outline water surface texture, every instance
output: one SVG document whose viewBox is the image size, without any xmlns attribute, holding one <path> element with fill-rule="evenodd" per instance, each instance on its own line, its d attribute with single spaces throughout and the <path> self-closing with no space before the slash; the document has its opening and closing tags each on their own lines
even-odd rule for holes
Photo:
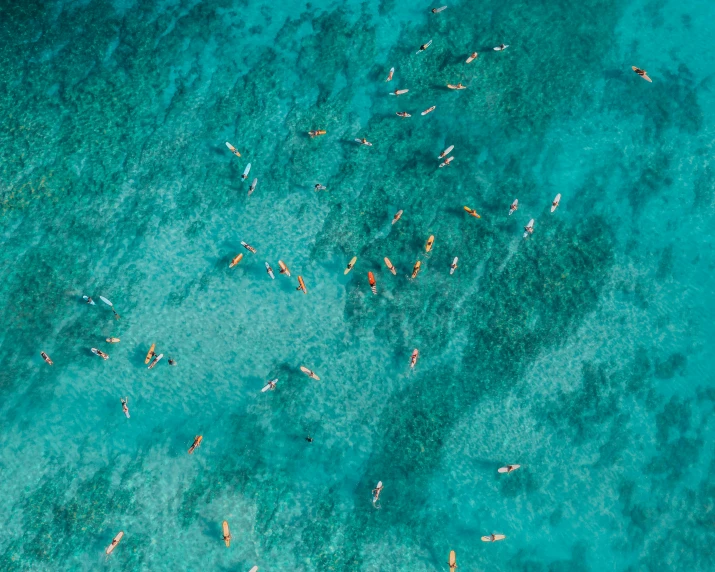
<svg viewBox="0 0 715 572">
<path fill-rule="evenodd" d="M 462 571 L 703 571 L 715 569 L 715 389 L 712 341 L 715 331 L 713 226 L 715 222 L 714 128 L 715 4 L 696 0 L 460 1 L 436 16 L 422 0 L 345 1 L 187 0 L 6 0 L 0 7 L 0 324 L 0 475 L 0 569 L 7 571 L 105 570 L 328 571 L 444 571 L 452 548 Z M 152 341 L 166 358 L 149 372 L 143 359 Z M 258 250 L 229 270 L 243 239 Z M 265 260 L 278 272 L 278 259 L 285 261 L 293 277 L 267 277 Z M 220 539 L 222 520 L 230 522 L 234 542 L 227 550 Z M 125 538 L 107 561 L 103 550 L 120 529 Z M 437 155 L 453 144 L 454 163 L 440 170 Z M 371 488 L 384 481 L 379 508 L 372 507 Z M 506 541 L 487 545 L 481 535 L 505 533 Z M 511 475 L 496 474 L 507 462 L 523 465 Z M 647 69 L 653 84 L 631 72 L 632 64 Z M 204 442 L 192 456 L 186 452 L 198 433 Z M 131 419 L 123 416 L 119 399 L 128 395 Z M 523 226 L 535 219 L 534 236 L 523 240 Z M 418 258 L 423 270 L 415 281 L 407 278 Z M 378 295 L 370 293 L 367 271 L 375 273 Z M 300 365 L 314 369 L 321 382 L 302 375 Z M 408 368 L 413 348 L 421 350 L 415 370 Z M 296 291 L 298 274 L 304 276 L 308 295 Z M 280 379 L 274 392 L 259 391 L 272 378 Z M 564 198 L 555 213 L 548 208 L 557 192 Z M 349 276 L 341 272 L 354 255 L 359 259 Z M 106 362 L 91 354 L 93 346 L 111 355 Z M 469 89 L 453 92 L 444 86 L 462 81 Z M 434 234 L 434 249 L 426 257 L 423 243 Z M 239 159 L 226 150 L 226 140 L 242 151 Z M 383 264 L 387 255 L 398 270 L 394 277 Z M 248 182 L 240 179 L 247 162 L 253 164 Z M 97 298 L 110 298 L 121 319 Z M 310 129 L 326 129 L 326 136 L 310 139 Z M 480 212 L 480 220 L 466 215 L 464 204 Z M 367 137 L 374 146 L 358 147 L 355 137 Z M 42 349 L 55 361 L 51 368 L 39 357 Z M 520 210 L 507 216 L 515 197 Z"/>
</svg>

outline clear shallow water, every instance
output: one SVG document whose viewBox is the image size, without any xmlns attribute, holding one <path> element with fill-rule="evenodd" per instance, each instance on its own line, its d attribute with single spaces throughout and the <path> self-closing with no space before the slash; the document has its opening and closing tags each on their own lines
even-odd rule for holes
<svg viewBox="0 0 715 572">
<path fill-rule="evenodd" d="M 713 113 L 713 7 L 703 2 L 590 2 L 454 4 L 434 18 L 425 4 L 203 2 L 63 2 L 2 5 L 0 61 L 2 245 L 0 368 L 3 487 L 0 491 L 0 567 L 4 570 L 110 569 L 311 570 L 446 570 L 448 550 L 455 549 L 462 570 L 713 570 L 713 377 L 709 341 L 714 333 L 712 237 L 715 185 L 712 169 Z M 142 360 L 152 341 L 180 364 L 147 371 Z M 82 305 L 84 293 L 113 299 L 122 318 L 116 322 L 107 307 Z M 267 279 L 263 261 L 288 263 L 294 278 Z M 250 160 L 259 186 L 249 199 L 239 174 Z M 259 250 L 229 271 L 242 239 Z M 436 156 L 451 143 L 456 159 L 448 169 L 437 169 Z M 107 563 L 102 551 L 119 529 L 126 537 Z M 380 511 L 370 505 L 370 490 L 379 479 L 385 484 Z M 220 540 L 222 519 L 230 521 L 234 540 L 228 551 Z M 508 535 L 505 542 L 487 546 L 478 537 L 493 531 Z M 419 257 L 424 270 L 414 283 L 404 277 Z M 310 381 L 297 370 L 302 363 L 316 370 L 323 381 Z M 521 226 L 536 218 L 534 238 L 521 240 Z M 631 64 L 647 68 L 652 85 L 631 74 Z M 520 462 L 517 473 L 497 477 L 497 466 Z M 414 373 L 406 367 L 414 346 L 422 352 Z M 205 440 L 193 457 L 185 452 L 199 432 Z M 420 254 L 429 234 L 437 236 L 431 257 Z M 379 297 L 368 291 L 367 270 L 377 277 Z M 309 295 L 294 292 L 298 273 L 305 277 Z M 132 416 L 125 420 L 118 399 L 127 394 Z M 351 139 L 366 135 L 375 145 L 357 149 Z M 564 200 L 552 216 L 547 206 L 558 191 Z M 276 376 L 277 391 L 261 395 L 260 387 Z M 328 135 L 311 141 L 305 131 L 325 127 Z M 111 354 L 107 363 L 90 354 L 93 345 Z M 341 271 L 354 254 L 359 262 L 347 278 Z M 470 89 L 451 93 L 443 84 L 459 81 Z M 225 150 L 226 139 L 242 150 L 241 160 Z M 384 269 L 384 255 L 399 268 L 395 278 Z M 475 207 L 483 218 L 465 217 L 463 204 Z M 386 94 L 398 87 L 412 90 L 398 100 Z M 447 272 L 454 255 L 462 261 L 454 277 Z M 43 348 L 56 362 L 51 369 L 38 356 Z M 422 55 L 413 52 L 431 37 L 435 44 Z M 475 49 L 481 57 L 468 67 L 462 61 Z M 503 41 L 512 46 L 501 54 L 489 49 Z M 406 213 L 395 227 L 390 218 L 401 207 Z M 397 67 L 392 84 L 383 83 L 389 67 Z M 515 196 L 520 210 L 505 216 Z"/>
</svg>

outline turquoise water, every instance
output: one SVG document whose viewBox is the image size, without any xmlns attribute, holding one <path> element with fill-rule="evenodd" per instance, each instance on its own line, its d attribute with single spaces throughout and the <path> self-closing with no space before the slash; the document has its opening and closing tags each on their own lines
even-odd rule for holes
<svg viewBox="0 0 715 572">
<path fill-rule="evenodd" d="M 710 341 L 715 333 L 713 225 L 715 221 L 714 126 L 715 6 L 699 1 L 459 2 L 433 17 L 426 2 L 107 1 L 25 1 L 0 6 L 0 185 L 2 248 L 0 359 L 1 397 L 0 570 L 327 570 L 446 570 L 449 550 L 456 550 L 460 570 L 715 570 L 714 383 Z M 263 262 L 282 259 L 293 275 L 268 279 Z M 142 361 L 152 341 L 167 357 L 149 372 Z M 259 251 L 229 270 L 243 239 Z M 452 143 L 455 161 L 438 170 L 437 154 Z M 103 550 L 120 529 L 126 536 L 107 562 Z M 382 479 L 381 509 L 372 508 L 371 490 Z M 232 525 L 232 547 L 220 541 L 223 519 Z M 631 64 L 648 69 L 652 85 L 632 74 Z M 481 534 L 505 533 L 502 543 L 482 544 Z M 405 277 L 419 258 L 424 268 L 415 282 Z M 508 476 L 495 471 L 508 462 L 523 466 Z M 117 321 L 98 295 L 112 299 L 121 318 Z M 524 241 L 521 228 L 534 217 L 535 233 Z M 316 370 L 320 383 L 299 373 L 301 364 Z M 186 453 L 197 433 L 205 438 L 193 456 Z M 259 393 L 266 380 L 278 377 L 275 392 Z M 131 419 L 123 416 L 119 399 L 128 395 Z M 431 233 L 437 238 L 430 257 L 422 249 Z M 305 132 L 322 127 L 328 134 L 312 141 Z M 341 272 L 354 254 L 359 260 L 348 277 Z M 373 270 L 379 295 L 373 296 L 366 281 Z M 91 346 L 111 354 L 106 362 L 90 354 Z M 421 349 L 417 367 L 408 369 L 412 349 Z M 553 215 L 548 206 L 558 192 L 564 197 Z M 443 86 L 460 81 L 469 88 L 455 93 Z M 383 265 L 387 255 L 399 270 L 393 277 Z M 253 163 L 248 183 L 239 178 L 247 162 Z M 411 90 L 399 99 L 386 95 L 398 87 Z M 373 147 L 357 147 L 354 137 L 368 137 Z M 478 210 L 481 220 L 466 216 L 463 204 Z M 249 199 L 246 188 L 255 175 L 259 185 Z M 241 159 L 227 151 L 225 140 L 239 147 Z M 463 60 L 475 49 L 480 57 L 467 67 Z M 52 368 L 41 361 L 41 349 L 55 360 Z M 435 42 L 424 54 L 414 52 L 430 38 Z M 301 274 L 309 294 L 294 291 Z M 82 304 L 83 293 L 95 297 L 97 306 Z M 506 216 L 515 197 L 520 210 Z M 448 275 L 454 255 L 461 267 Z"/>
</svg>

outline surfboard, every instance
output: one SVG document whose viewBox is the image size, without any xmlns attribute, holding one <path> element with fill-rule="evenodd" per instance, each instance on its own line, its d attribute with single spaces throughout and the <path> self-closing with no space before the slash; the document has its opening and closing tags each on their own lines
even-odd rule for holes
<svg viewBox="0 0 715 572">
<path fill-rule="evenodd" d="M 232 268 L 241 261 L 243 257 L 243 253 L 241 253 L 239 254 L 231 260 L 231 262 L 229 266 L 229 268 Z"/>
<path fill-rule="evenodd" d="M 512 465 L 508 466 L 502 467 L 498 469 L 498 473 L 508 473 L 520 468 L 520 465 Z"/>
<path fill-rule="evenodd" d="M 481 537 L 481 540 L 485 542 L 493 542 L 503 540 L 506 538 L 505 535 L 499 534 L 495 534 L 492 539 L 492 535 L 486 535 Z"/>
<path fill-rule="evenodd" d="M 518 199 L 515 199 L 511 205 L 510 208 L 509 212 L 509 216 L 518 209 Z"/>
<path fill-rule="evenodd" d="M 50 365 L 53 365 L 53 362 L 47 354 L 43 351 L 41 351 L 41 356 L 46 363 Z"/>
<path fill-rule="evenodd" d="M 437 106 L 432 106 L 421 113 L 422 116 L 426 115 L 432 112 L 436 107 Z"/>
<path fill-rule="evenodd" d="M 304 366 L 300 366 L 301 371 L 310 377 L 318 381 L 320 381 L 320 379 L 316 374 L 306 367 Z"/>
<path fill-rule="evenodd" d="M 454 273 L 454 272 L 458 266 L 458 257 L 455 257 L 450 268 L 450 275 L 453 275 Z"/>
<path fill-rule="evenodd" d="M 427 252 L 428 254 L 431 250 L 435 239 L 434 235 L 430 235 L 425 245 L 426 254 Z"/>
<path fill-rule="evenodd" d="M 461 83 L 456 85 L 452 84 L 447 84 L 447 87 L 450 89 L 455 90 L 459 90 L 466 89 L 466 86 L 461 85 Z"/>
<path fill-rule="evenodd" d="M 304 294 L 307 294 L 307 290 L 304 282 L 302 276 L 298 276 L 299 287 L 296 289 L 303 291 Z"/>
<path fill-rule="evenodd" d="M 146 355 L 145 360 L 145 364 L 148 364 L 151 359 L 155 354 L 154 349 L 155 351 L 155 343 L 152 343 L 150 348 Z"/>
<path fill-rule="evenodd" d="M 645 70 L 639 70 L 643 72 L 643 74 L 642 75 L 638 73 L 639 69 L 635 66 L 632 66 L 632 70 L 642 77 L 645 80 L 652 83 L 652 81 Z"/>
<path fill-rule="evenodd" d="M 394 216 L 392 222 L 393 225 L 400 219 L 403 213 L 403 210 L 399 210 Z"/>
<path fill-rule="evenodd" d="M 363 141 L 363 139 L 355 138 L 355 142 L 359 143 L 361 145 L 368 146 L 372 146 L 372 143 L 368 141 Z"/>
<path fill-rule="evenodd" d="M 502 45 L 504 46 L 499 46 L 492 48 L 496 51 L 502 51 L 508 48 L 510 46 L 508 45 Z"/>
<path fill-rule="evenodd" d="M 384 261 L 387 267 L 393 275 L 397 275 L 395 267 L 393 266 L 390 260 L 386 257 L 385 256 Z"/>
<path fill-rule="evenodd" d="M 92 353 L 93 353 L 98 356 L 104 358 L 102 359 L 106 360 L 110 357 L 108 355 L 95 348 L 91 348 Z"/>
<path fill-rule="evenodd" d="M 414 349 L 411 355 L 410 367 L 413 368 L 415 367 L 417 360 L 419 356 L 419 352 L 418 349 Z"/>
<path fill-rule="evenodd" d="M 83 300 L 84 300 L 91 305 L 96 305 L 94 301 L 89 298 L 88 296 L 84 295 L 82 296 Z"/>
<path fill-rule="evenodd" d="M 241 245 L 247 250 L 254 254 L 256 253 L 256 249 L 247 243 L 243 241 L 241 241 Z"/>
<path fill-rule="evenodd" d="M 378 295 L 377 294 L 376 282 L 373 274 L 370 270 L 370 272 L 368 272 L 368 278 L 371 290 L 374 295 Z"/>
<path fill-rule="evenodd" d="M 393 95 L 398 96 L 406 93 L 409 92 L 409 89 L 404 89 L 400 90 L 396 90 L 395 92 L 391 92 L 390 95 Z"/>
<path fill-rule="evenodd" d="M 444 6 L 437 8 L 431 10 L 432 13 L 435 14 L 439 13 L 447 9 L 447 7 L 446 5 Z"/>
<path fill-rule="evenodd" d="M 439 156 L 438 159 L 442 159 L 443 158 L 447 155 L 454 149 L 454 145 L 451 145 L 443 151 Z"/>
<path fill-rule="evenodd" d="M 281 270 L 280 272 L 285 275 L 289 277 L 291 276 L 290 272 L 288 268 L 283 261 L 279 260 L 278 263 Z"/>
<path fill-rule="evenodd" d="M 253 566 L 249 572 L 258 572 L 259 568 L 258 566 L 254 566 L 254 568 Z"/>
<path fill-rule="evenodd" d="M 441 168 L 447 166 L 454 160 L 454 156 L 444 159 L 446 160 L 438 166 Z"/>
<path fill-rule="evenodd" d="M 390 70 L 386 80 L 384 81 L 388 82 L 392 80 L 395 69 L 393 66 Z"/>
<path fill-rule="evenodd" d="M 266 269 L 269 276 L 273 279 L 275 279 L 275 277 L 273 271 L 268 262 L 265 262 Z"/>
<path fill-rule="evenodd" d="M 189 454 L 193 454 L 194 450 L 199 447 L 202 441 L 203 437 L 200 435 L 196 437 L 192 445 L 188 451 Z"/>
<path fill-rule="evenodd" d="M 314 131 L 309 131 L 308 134 L 312 137 L 320 136 L 326 134 L 326 131 L 324 130 L 312 130 Z"/>
<path fill-rule="evenodd" d="M 223 535 L 223 539 L 225 543 L 226 547 L 230 547 L 231 536 L 228 522 L 225 519 L 222 524 Z"/>
<path fill-rule="evenodd" d="M 114 538 L 109 546 L 105 549 L 105 554 L 110 555 L 122 539 L 124 534 L 121 530 Z"/>
<path fill-rule="evenodd" d="M 412 279 L 416 278 L 420 270 L 421 266 L 421 262 L 418 260 L 415 264 L 413 268 L 413 271 L 411 277 Z"/>
<path fill-rule="evenodd" d="M 558 207 L 561 199 L 561 193 L 557 194 L 552 203 L 551 210 L 552 214 Z"/>
<path fill-rule="evenodd" d="M 228 142 L 225 143 L 227 147 L 232 153 L 238 157 L 241 157 L 240 152 L 236 151 L 238 150 Z"/>
<path fill-rule="evenodd" d="M 251 169 L 251 163 L 248 163 L 244 170 L 243 174 L 242 175 L 242 180 L 246 180 Z"/>
<path fill-rule="evenodd" d="M 468 64 L 478 58 L 478 53 L 476 52 L 474 52 L 467 58 L 466 63 Z"/>
<path fill-rule="evenodd" d="M 379 498 L 379 496 L 383 487 L 383 485 L 382 481 L 379 481 L 376 486 L 373 493 L 373 503 L 376 503 Z"/>
<path fill-rule="evenodd" d="M 163 354 L 158 354 L 154 359 L 150 365 L 149 364 L 148 369 L 150 369 L 154 368 L 159 361 L 163 358 Z"/>
<path fill-rule="evenodd" d="M 120 338 L 116 338 L 112 337 L 111 338 L 107 338 L 106 341 L 109 343 L 118 343 L 121 341 Z"/>
<path fill-rule="evenodd" d="M 430 41 L 420 47 L 420 49 L 415 53 L 418 54 L 423 51 L 424 51 L 429 47 L 431 46 L 432 42 L 432 40 L 430 40 Z"/>
<path fill-rule="evenodd" d="M 525 231 L 523 235 L 523 238 L 527 238 L 533 231 L 534 221 L 534 219 L 531 219 L 525 228 Z"/>
<path fill-rule="evenodd" d="M 111 307 L 113 304 L 111 301 L 106 298 L 102 296 L 99 296 L 100 300 Z"/>
<path fill-rule="evenodd" d="M 272 380 L 265 385 L 262 389 L 261 392 L 265 392 L 271 389 L 273 389 L 272 385 L 272 383 L 274 387 L 276 383 L 277 385 L 278 380 L 277 378 L 273 380 Z"/>
<path fill-rule="evenodd" d="M 349 262 L 345 270 L 344 271 L 344 275 L 346 275 L 351 271 L 354 266 L 356 262 L 357 258 L 355 255 Z"/>
<path fill-rule="evenodd" d="M 467 206 L 463 206 L 464 210 L 472 216 L 473 216 L 476 218 L 481 218 L 479 214 L 474 210 Z"/>
<path fill-rule="evenodd" d="M 248 191 L 248 196 L 250 196 L 252 194 L 256 187 L 257 183 L 257 178 L 254 178 L 254 179 L 251 184 Z"/>
<path fill-rule="evenodd" d="M 456 569 L 457 568 L 456 559 L 456 554 L 454 550 L 451 550 L 449 554 L 449 566 L 452 571 Z"/>
<path fill-rule="evenodd" d="M 397 115 L 404 118 L 408 118 L 412 116 L 408 113 L 404 112 L 396 112 Z"/>
</svg>

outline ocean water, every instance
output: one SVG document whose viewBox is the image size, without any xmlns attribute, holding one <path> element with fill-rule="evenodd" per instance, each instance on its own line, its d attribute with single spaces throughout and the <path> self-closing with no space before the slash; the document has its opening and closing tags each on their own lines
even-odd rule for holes
<svg viewBox="0 0 715 572">
<path fill-rule="evenodd" d="M 403 571 L 447 570 L 448 552 L 455 549 L 460 571 L 715 570 L 715 368 L 711 360 L 715 321 L 715 197 L 714 150 L 715 4 L 694 0 L 455 2 L 436 16 L 425 1 L 133 0 L 5 0 L 0 6 L 0 231 L 1 241 L 0 328 L 0 570 L 120 570 Z M 263 263 L 282 259 L 293 275 L 268 278 Z M 149 372 L 142 361 L 153 341 L 166 358 Z M 229 270 L 243 239 L 258 250 Z M 454 163 L 439 170 L 438 153 L 453 143 Z M 103 551 L 120 529 L 126 536 L 108 560 Z M 232 547 L 221 541 L 221 521 L 231 523 Z M 371 503 L 371 489 L 385 483 L 378 509 Z M 632 64 L 648 70 L 652 85 L 632 73 Z M 480 542 L 489 533 L 506 534 L 504 543 Z M 370 293 L 366 272 L 374 271 L 379 295 Z M 186 451 L 198 433 L 204 442 L 191 457 Z M 415 281 L 407 277 L 418 258 L 424 269 Z M 525 241 L 522 228 L 533 217 L 536 231 Z M 299 366 L 314 368 L 321 382 L 304 377 Z M 260 393 L 266 380 L 278 377 L 276 391 Z M 511 462 L 523 467 L 501 476 L 497 468 Z M 128 395 L 131 419 L 123 416 L 119 399 Z M 89 353 L 91 346 L 110 353 L 106 362 Z M 355 254 L 359 261 L 348 276 L 341 271 Z M 397 277 L 385 270 L 385 255 L 398 267 Z M 413 348 L 421 350 L 415 370 L 408 368 Z M 548 206 L 558 192 L 563 202 L 552 215 Z M 423 243 L 434 234 L 434 250 L 426 257 Z M 112 299 L 120 320 L 97 298 Z M 469 87 L 461 92 L 445 89 L 459 80 Z M 477 209 L 482 219 L 466 216 L 463 205 Z M 225 148 L 228 140 L 242 152 L 238 159 Z M 400 87 L 411 91 L 398 99 L 387 94 Z M 368 137 L 373 147 L 356 146 L 355 137 Z M 310 129 L 326 129 L 326 136 L 309 139 Z M 259 183 L 250 198 L 246 188 L 255 175 Z M 309 294 L 294 290 L 302 274 Z M 461 263 L 452 277 L 448 267 L 456 255 Z M 251 161 L 249 182 L 239 177 Z M 520 210 L 506 215 L 515 197 Z"/>
</svg>

